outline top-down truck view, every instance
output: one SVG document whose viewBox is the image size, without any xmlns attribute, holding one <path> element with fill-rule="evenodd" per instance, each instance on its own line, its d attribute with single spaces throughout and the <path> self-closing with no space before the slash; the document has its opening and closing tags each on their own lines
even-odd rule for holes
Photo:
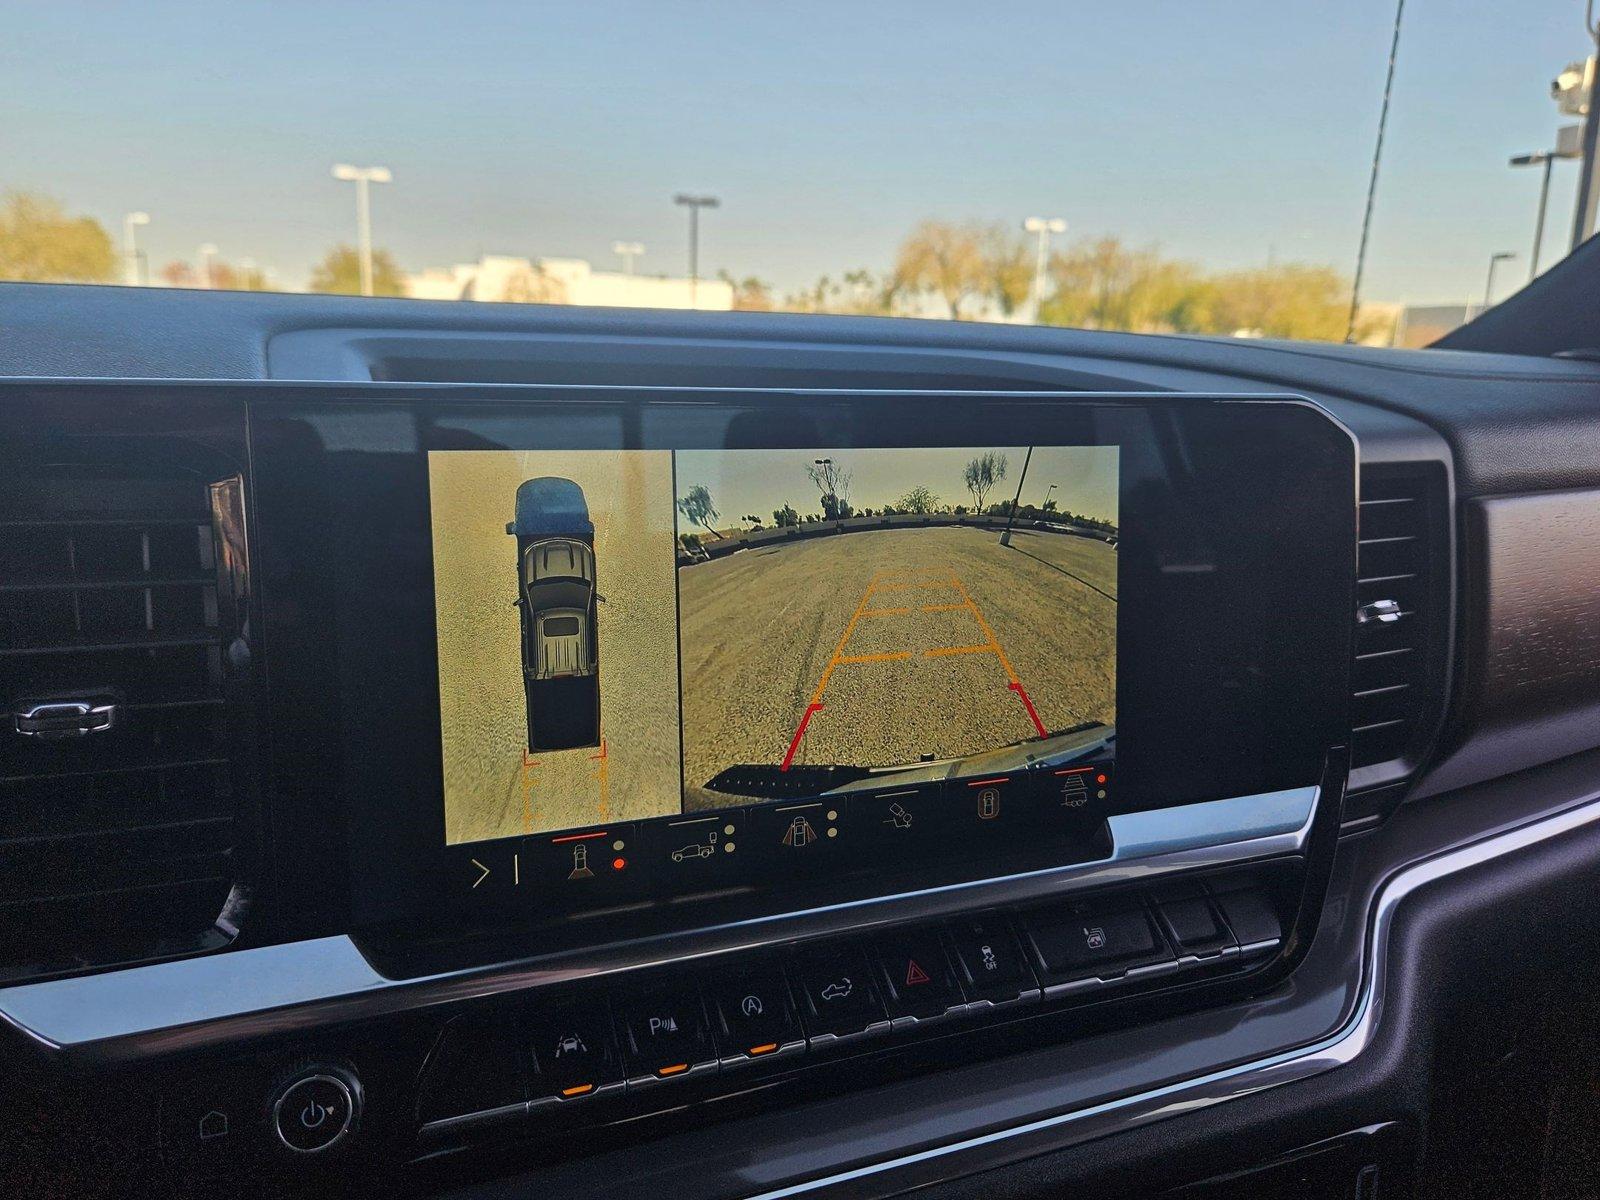
<svg viewBox="0 0 1600 1200">
<path fill-rule="evenodd" d="M 517 541 L 518 606 L 521 616 L 522 665 L 527 707 L 528 747 L 531 752 L 600 745 L 600 705 L 594 541 L 594 527 L 582 489 L 573 481 L 553 476 L 525 480 L 517 489 L 514 518 L 505 528 Z"/>
</svg>

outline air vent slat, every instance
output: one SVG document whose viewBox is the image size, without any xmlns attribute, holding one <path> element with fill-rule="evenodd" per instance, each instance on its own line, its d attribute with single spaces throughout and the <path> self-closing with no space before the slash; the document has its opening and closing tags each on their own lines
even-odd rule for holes
<svg viewBox="0 0 1600 1200">
<path fill-rule="evenodd" d="M 1430 492 L 1435 478 L 1427 464 L 1387 465 L 1364 468 L 1359 510 L 1357 603 L 1364 610 L 1388 611 L 1393 619 L 1380 620 L 1370 616 L 1356 625 L 1352 670 L 1351 721 L 1352 764 L 1357 770 L 1399 760 L 1418 735 L 1421 714 L 1428 698 L 1423 687 L 1434 603 L 1436 553 L 1430 521 Z"/>
<path fill-rule="evenodd" d="M 234 730 L 242 718 L 230 702 L 221 647 L 239 634 L 242 575 L 216 569 L 220 493 L 236 505 L 243 491 L 227 462 L 191 443 L 122 445 L 85 437 L 80 461 L 52 443 L 51 453 L 0 466 L 0 741 L 0 979 L 101 965 L 216 945 L 215 923 L 235 880 L 238 827 Z M 113 710 L 110 728 L 52 737 L 29 735 L 28 712 L 65 701 L 82 701 Z M 128 462 L 107 462 L 111 450 L 126 451 Z"/>
</svg>

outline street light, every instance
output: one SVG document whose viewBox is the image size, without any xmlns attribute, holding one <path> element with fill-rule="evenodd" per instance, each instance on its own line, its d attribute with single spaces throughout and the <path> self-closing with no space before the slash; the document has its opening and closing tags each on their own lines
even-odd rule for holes
<svg viewBox="0 0 1600 1200">
<path fill-rule="evenodd" d="M 1028 217 L 1023 222 L 1023 229 L 1028 233 L 1038 235 L 1038 244 L 1033 289 L 1033 320 L 1037 323 L 1043 296 L 1048 255 L 1048 242 L 1050 235 L 1064 233 L 1067 228 L 1067 222 L 1060 218 Z"/>
<path fill-rule="evenodd" d="M 148 213 L 141 211 L 127 213 L 124 218 L 124 249 L 126 258 L 125 271 L 125 281 L 130 286 L 138 286 L 141 282 L 140 260 L 136 242 L 136 227 L 149 225 L 151 219 Z"/>
<path fill-rule="evenodd" d="M 213 261 L 218 252 L 218 248 L 216 244 L 208 242 L 201 244 L 198 248 L 198 253 L 201 263 L 201 274 L 204 289 L 212 289 L 214 285 Z"/>
<path fill-rule="evenodd" d="M 1499 262 L 1513 260 L 1517 255 L 1513 252 L 1496 252 L 1491 255 L 1489 262 L 1484 299 L 1483 307 L 1485 311 L 1491 306 L 1494 281 Z"/>
<path fill-rule="evenodd" d="M 1052 491 L 1057 489 L 1058 485 L 1054 483 L 1049 485 L 1041 503 L 1041 509 L 1046 508 L 1050 501 L 1050 495 Z"/>
<path fill-rule="evenodd" d="M 1529 274 L 1530 283 L 1537 275 L 1542 245 L 1553 163 L 1558 159 L 1581 157 L 1581 150 L 1573 144 L 1578 140 L 1565 135 L 1578 131 L 1577 125 L 1561 128 L 1555 149 L 1512 157 L 1509 161 L 1511 167 L 1543 166 Z"/>
<path fill-rule="evenodd" d="M 689 260 L 690 282 L 690 308 L 697 308 L 698 260 L 698 239 L 699 213 L 702 208 L 720 208 L 720 200 L 715 196 L 679 193 L 674 196 L 674 204 L 689 208 Z"/>
<path fill-rule="evenodd" d="M 634 272 L 634 260 L 645 252 L 644 244 L 637 242 L 617 241 L 612 244 L 612 251 L 623 258 L 625 273 L 631 276 Z"/>
<path fill-rule="evenodd" d="M 356 186 L 358 237 L 358 249 L 361 295 L 373 296 L 372 240 L 369 184 L 388 183 L 393 179 L 389 169 L 381 166 L 360 168 L 347 164 L 337 164 L 332 169 L 333 177 L 341 181 L 355 182 Z"/>
</svg>

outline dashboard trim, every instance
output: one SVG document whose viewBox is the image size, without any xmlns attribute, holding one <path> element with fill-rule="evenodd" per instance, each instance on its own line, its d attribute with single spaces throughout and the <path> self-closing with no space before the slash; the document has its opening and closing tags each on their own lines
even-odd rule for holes
<svg viewBox="0 0 1600 1200">
<path fill-rule="evenodd" d="M 1458 873 L 1600 822 L 1600 797 L 1592 797 L 1573 806 L 1416 863 L 1397 872 L 1382 885 L 1372 906 L 1362 988 L 1348 1019 L 1337 1030 L 1309 1044 L 1155 1088 L 789 1186 L 746 1193 L 746 1200 L 778 1200 L 799 1196 L 859 1194 L 854 1185 L 898 1171 L 911 1173 L 924 1164 L 939 1163 L 937 1173 L 926 1180 L 912 1177 L 894 1180 L 894 1187 L 909 1187 L 934 1180 L 947 1181 L 994 1165 L 993 1147 L 1011 1143 L 1007 1157 L 1012 1160 L 1054 1151 L 1316 1076 L 1354 1062 L 1373 1042 L 1383 1017 L 1389 945 L 1399 908 L 1416 891 Z M 984 1164 L 966 1170 L 950 1157 L 979 1151 L 989 1152 Z"/>
<path fill-rule="evenodd" d="M 122 1061 L 465 999 L 560 983 L 724 952 L 745 951 L 835 930 L 844 918 L 854 927 L 893 920 L 932 918 L 979 906 L 1034 901 L 1093 888 L 1305 854 L 1318 811 L 1318 786 L 1116 815 L 1108 820 L 1114 851 L 1106 858 L 735 922 L 665 939 L 647 939 L 406 979 L 382 976 L 348 934 L 0 988 L 0 1019 L 54 1054 L 84 1055 L 97 1061 Z"/>
</svg>

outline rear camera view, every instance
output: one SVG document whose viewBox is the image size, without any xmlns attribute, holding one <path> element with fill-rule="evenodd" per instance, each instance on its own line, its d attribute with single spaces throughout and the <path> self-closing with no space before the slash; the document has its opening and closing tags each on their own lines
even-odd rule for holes
<svg viewBox="0 0 1600 1200">
<path fill-rule="evenodd" d="M 899 779 L 977 777 L 1099 746 L 1115 721 L 1117 451 L 1115 447 L 679 452 L 676 457 L 686 807 L 714 807 L 760 799 L 789 799 Z"/>
<path fill-rule="evenodd" d="M 438 633 L 447 838 L 451 844 L 853 790 L 897 780 L 975 779 L 1031 765 L 1067 763 L 1108 744 L 1115 724 L 1118 450 L 1114 447 L 998 447 L 967 449 L 628 451 L 446 451 L 429 453 Z"/>
</svg>

